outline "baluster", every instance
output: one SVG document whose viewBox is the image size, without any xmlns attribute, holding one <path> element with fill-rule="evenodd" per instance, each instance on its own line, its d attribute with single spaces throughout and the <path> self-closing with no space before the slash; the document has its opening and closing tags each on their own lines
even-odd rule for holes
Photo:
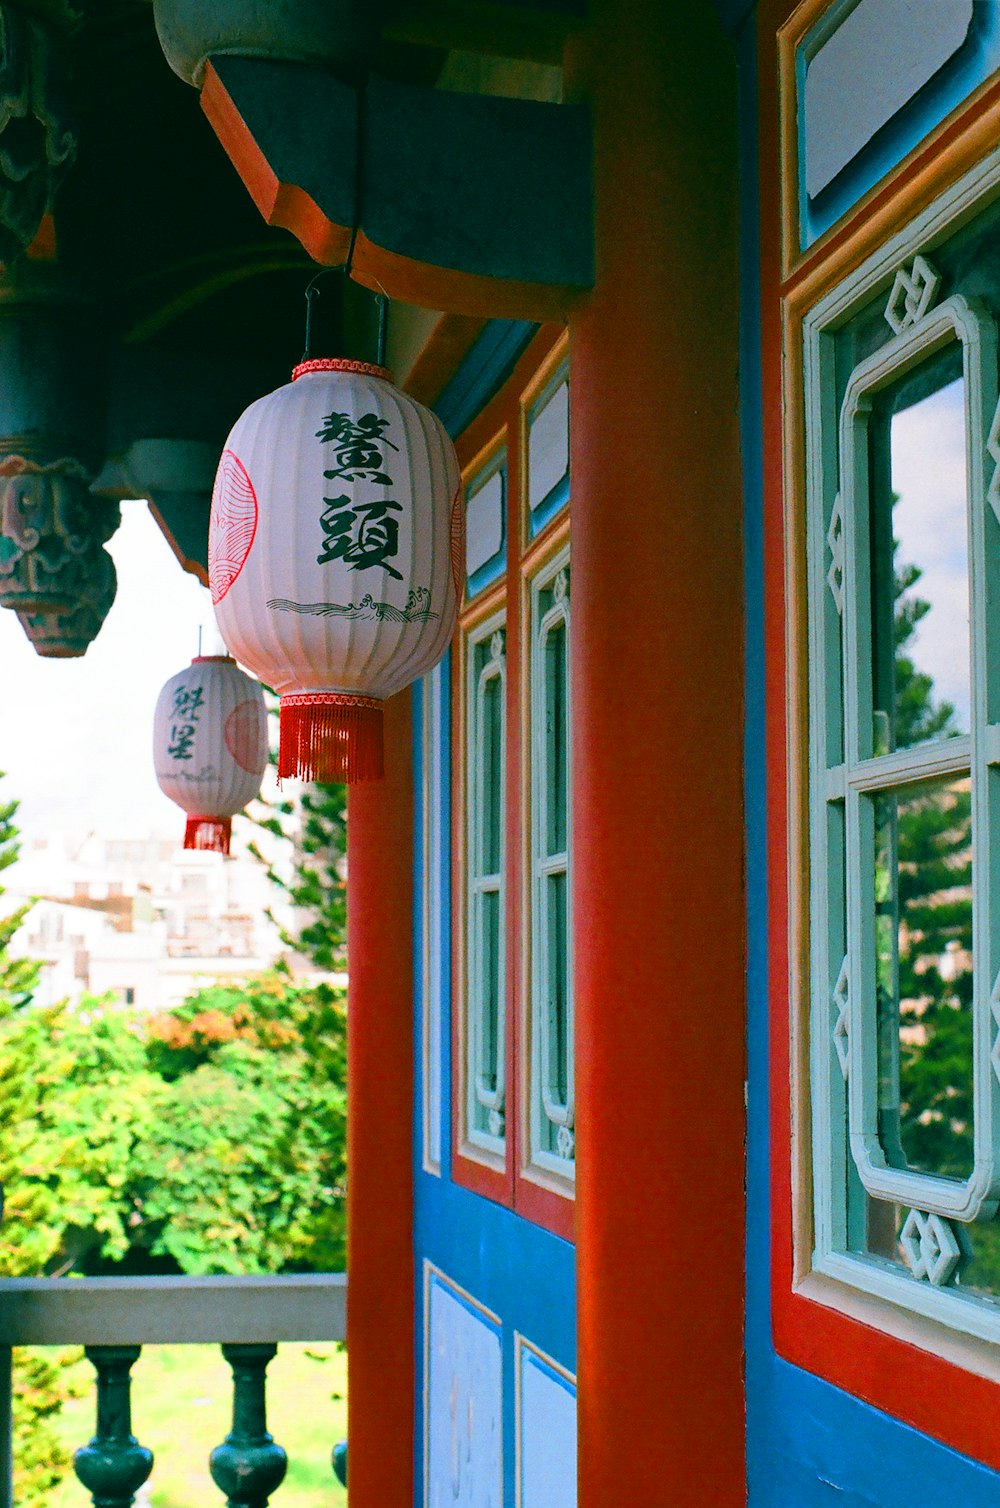
<svg viewBox="0 0 1000 1508">
<path fill-rule="evenodd" d="M 347 1440 L 338 1442 L 334 1447 L 332 1454 L 332 1465 L 336 1477 L 342 1486 L 347 1487 L 347 1467 L 348 1447 Z"/>
<path fill-rule="evenodd" d="M 271 1495 L 284 1479 L 287 1466 L 286 1452 L 273 1440 L 266 1427 L 266 1368 L 278 1350 L 275 1344 L 223 1344 L 222 1351 L 232 1370 L 234 1382 L 233 1427 L 225 1442 L 213 1451 L 210 1458 L 211 1475 L 218 1487 L 227 1494 L 227 1508 L 266 1508 Z"/>
<path fill-rule="evenodd" d="M 153 1452 L 139 1444 L 131 1430 L 130 1371 L 141 1352 L 140 1346 L 87 1346 L 84 1351 L 97 1373 L 97 1419 L 95 1435 L 88 1445 L 74 1453 L 74 1466 L 78 1479 L 91 1494 L 94 1508 L 132 1508 L 136 1493 L 149 1477 L 153 1466 Z"/>
</svg>

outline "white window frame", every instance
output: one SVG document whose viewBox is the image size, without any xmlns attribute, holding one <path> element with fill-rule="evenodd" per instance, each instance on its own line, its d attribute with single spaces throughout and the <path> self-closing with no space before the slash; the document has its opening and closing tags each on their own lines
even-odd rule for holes
<svg viewBox="0 0 1000 1508">
<path fill-rule="evenodd" d="M 546 781 L 546 707 L 545 642 L 552 629 L 564 623 L 568 650 L 570 639 L 570 553 L 568 543 L 529 580 L 530 604 L 529 706 L 531 891 L 530 905 L 531 1009 L 531 1042 L 529 1098 L 530 1163 L 569 1181 L 575 1178 L 575 1119 L 572 873 L 572 708 L 569 675 L 565 690 L 567 714 L 567 848 L 562 854 L 546 854 L 546 836 L 550 794 Z M 561 1103 L 554 1097 L 551 1087 L 555 1077 L 550 1060 L 550 1038 L 547 1001 L 550 935 L 547 923 L 546 882 L 552 874 L 561 872 L 567 875 L 567 934 L 566 1097 Z M 543 1145 L 546 1122 L 554 1126 L 567 1151 L 561 1156 Z M 541 611 L 541 594 L 552 587 L 555 600 L 543 615 Z"/>
<path fill-rule="evenodd" d="M 811 1126 L 813 1186 L 813 1271 L 980 1338 L 1000 1342 L 1000 1306 L 959 1288 L 939 1287 L 928 1272 L 907 1273 L 884 1258 L 848 1250 L 847 1171 L 850 1157 L 871 1196 L 909 1206 L 922 1223 L 964 1221 L 992 1216 L 1000 1188 L 1000 1068 L 990 1058 L 1000 1052 L 1000 896 L 990 893 L 989 871 L 997 853 L 997 768 L 1000 764 L 1000 722 L 986 721 L 986 574 L 993 602 L 1000 565 L 985 549 L 984 532 L 1000 523 L 1000 424 L 995 327 L 969 299 L 913 308 L 876 356 L 855 370 L 839 417 L 830 400 L 834 332 L 866 304 L 882 294 L 889 300 L 901 274 L 913 278 L 918 257 L 932 270 L 934 247 L 1000 196 L 1000 150 L 995 150 L 919 216 L 889 240 L 805 314 L 803 328 L 806 441 L 806 507 L 809 685 L 809 906 Z M 895 788 L 921 775 L 972 771 L 976 860 L 974 875 L 974 993 L 975 1167 L 966 1184 L 886 1167 L 872 1140 L 871 1013 L 863 998 L 858 885 L 848 909 L 846 969 L 831 921 L 839 878 L 827 844 L 827 814 L 831 801 L 845 802 L 849 872 L 857 866 L 861 795 L 866 789 Z M 859 744 L 857 554 L 856 506 L 867 504 L 867 467 L 860 466 L 857 436 L 866 392 L 901 371 L 954 334 L 963 342 L 965 380 L 972 658 L 973 735 L 861 761 Z M 843 514 L 843 762 L 829 760 L 829 668 L 837 654 L 831 639 L 829 597 L 838 574 L 827 534 L 836 497 L 846 487 Z M 835 1027 L 846 1014 L 849 1042 L 838 1057 Z"/>
<path fill-rule="evenodd" d="M 956 295 L 924 314 L 856 368 L 848 384 L 840 418 L 840 490 L 837 503 L 843 522 L 842 616 L 844 635 L 844 757 L 842 787 L 846 802 L 847 946 L 849 1064 L 848 1091 L 851 1147 L 861 1180 L 870 1195 L 964 1222 L 995 1211 L 1000 1182 L 997 1136 L 1000 1125 L 1000 1086 L 989 1069 L 991 1029 L 989 954 L 978 918 L 990 904 L 984 836 L 988 831 L 985 748 L 986 714 L 985 675 L 981 661 L 986 629 L 983 572 L 985 486 L 983 404 L 993 370 L 991 413 L 996 401 L 996 325 L 986 309 Z M 974 1167 L 966 1183 L 888 1166 L 879 1138 L 876 1009 L 870 983 L 874 976 L 871 918 L 874 914 L 871 809 L 874 794 L 909 787 L 932 776 L 972 774 L 973 874 Z M 867 587 L 869 494 L 868 423 L 875 394 L 957 340 L 962 346 L 965 397 L 973 697 L 972 736 L 946 739 L 877 756 L 872 753 L 871 628 Z M 825 771 L 828 792 L 842 783 Z"/>
<path fill-rule="evenodd" d="M 502 1157 L 506 1148 L 506 846 L 506 793 L 505 784 L 507 728 L 506 693 L 506 613 L 503 609 L 465 632 L 465 741 L 465 933 L 466 939 L 465 988 L 465 1139 L 472 1145 Z M 497 872 L 481 874 L 479 858 L 483 845 L 482 822 L 485 815 L 482 722 L 486 688 L 494 679 L 500 683 L 501 734 L 501 788 L 497 796 L 500 822 L 499 865 Z M 486 1083 L 484 1073 L 486 996 L 483 987 L 483 897 L 488 893 L 498 893 L 499 916 L 496 1042 L 497 1058 L 495 1086 Z M 487 642 L 491 654 L 480 671 L 476 671 L 477 649 Z M 477 1123 L 485 1112 L 488 1130 Z"/>
</svg>

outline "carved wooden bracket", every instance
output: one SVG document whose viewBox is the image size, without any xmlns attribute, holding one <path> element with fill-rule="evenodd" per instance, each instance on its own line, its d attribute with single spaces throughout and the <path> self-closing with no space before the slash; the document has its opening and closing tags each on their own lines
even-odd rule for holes
<svg viewBox="0 0 1000 1508">
<path fill-rule="evenodd" d="M 202 107 L 266 221 L 290 229 L 316 261 L 332 266 L 346 261 L 355 225 L 353 276 L 362 284 L 409 303 L 465 314 L 538 320 L 562 319 L 571 301 L 594 283 L 591 124 L 586 107 L 437 91 L 374 77 L 360 90 L 318 67 L 282 61 L 218 56 L 205 65 Z M 358 173 L 359 128 L 364 160 Z"/>
</svg>

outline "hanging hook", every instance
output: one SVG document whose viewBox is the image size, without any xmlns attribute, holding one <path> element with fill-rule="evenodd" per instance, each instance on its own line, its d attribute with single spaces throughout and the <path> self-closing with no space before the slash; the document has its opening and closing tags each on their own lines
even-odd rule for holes
<svg viewBox="0 0 1000 1508">
<path fill-rule="evenodd" d="M 335 267 L 321 268 L 311 279 L 304 292 L 306 307 L 304 351 L 302 361 L 309 361 L 312 356 L 312 346 L 314 302 L 320 295 L 321 291 L 316 285 L 322 277 L 332 273 L 342 273 L 346 284 L 350 274 L 350 261 Z M 387 333 L 387 322 L 390 299 L 381 283 L 376 279 L 380 292 L 375 295 L 378 310 L 377 347 L 376 363 L 384 367 Z"/>
<path fill-rule="evenodd" d="M 378 323 L 376 364 L 381 367 L 385 367 L 385 361 L 387 322 L 389 299 L 384 293 L 376 295 L 378 307 Z"/>
<path fill-rule="evenodd" d="M 349 264 L 343 264 L 336 267 L 322 268 L 314 275 L 306 287 L 304 295 L 306 303 L 305 334 L 305 347 L 302 361 L 307 361 L 311 359 L 312 350 L 313 314 L 313 304 L 315 299 L 319 297 L 321 291 L 316 285 L 321 278 L 331 273 L 342 273 L 346 279 L 349 273 Z"/>
</svg>

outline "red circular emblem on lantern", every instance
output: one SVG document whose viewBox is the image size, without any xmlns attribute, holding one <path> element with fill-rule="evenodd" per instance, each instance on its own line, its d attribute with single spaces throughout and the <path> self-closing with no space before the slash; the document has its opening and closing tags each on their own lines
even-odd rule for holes
<svg viewBox="0 0 1000 1508">
<path fill-rule="evenodd" d="M 223 731 L 225 745 L 232 757 L 242 768 L 250 773 L 257 774 L 263 771 L 267 762 L 266 726 L 257 702 L 247 700 L 237 705 L 230 713 L 226 720 Z"/>
<path fill-rule="evenodd" d="M 462 602 L 465 570 L 465 520 L 461 484 L 456 491 L 452 504 L 450 523 L 450 553 L 452 574 L 458 600 Z"/>
<path fill-rule="evenodd" d="M 246 468 L 234 452 L 227 449 L 223 453 L 217 474 L 212 502 L 209 535 L 208 557 L 210 587 L 213 605 L 223 599 L 240 573 L 250 552 L 257 529 L 258 509 L 256 493 Z"/>
</svg>

